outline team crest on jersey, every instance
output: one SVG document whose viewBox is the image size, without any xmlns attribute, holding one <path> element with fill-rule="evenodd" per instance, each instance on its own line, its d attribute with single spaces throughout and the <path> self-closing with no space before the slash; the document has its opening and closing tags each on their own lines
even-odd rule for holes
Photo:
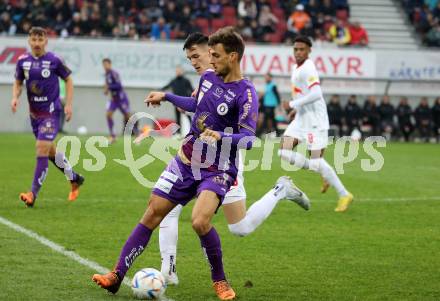
<svg viewBox="0 0 440 301">
<path fill-rule="evenodd" d="M 227 114 L 229 109 L 226 103 L 222 103 L 218 105 L 217 109 L 217 113 L 222 116 L 223 116 Z"/>
<path fill-rule="evenodd" d="M 42 77 L 44 78 L 48 78 L 51 74 L 50 70 L 48 69 L 43 69 L 41 73 Z"/>
</svg>

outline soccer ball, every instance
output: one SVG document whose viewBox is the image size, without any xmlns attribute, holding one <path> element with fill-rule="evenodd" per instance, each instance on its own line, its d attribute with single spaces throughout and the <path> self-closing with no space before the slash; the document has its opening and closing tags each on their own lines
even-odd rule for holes
<svg viewBox="0 0 440 301">
<path fill-rule="evenodd" d="M 77 130 L 78 134 L 81 135 L 86 135 L 88 132 L 87 128 L 85 127 L 87 126 L 80 126 Z"/>
<path fill-rule="evenodd" d="M 132 282 L 132 290 L 135 297 L 139 299 L 159 299 L 164 294 L 166 287 L 165 279 L 161 272 L 155 269 L 151 268 L 145 268 L 135 273 Z"/>
</svg>

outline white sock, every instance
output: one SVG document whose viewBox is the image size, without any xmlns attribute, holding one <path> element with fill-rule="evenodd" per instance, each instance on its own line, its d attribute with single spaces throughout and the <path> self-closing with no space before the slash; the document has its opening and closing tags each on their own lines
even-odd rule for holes
<svg viewBox="0 0 440 301">
<path fill-rule="evenodd" d="M 320 159 L 310 159 L 313 160 L 320 160 L 319 163 L 319 167 L 317 171 L 317 172 L 321 174 L 324 179 L 332 186 L 335 188 L 339 196 L 340 197 L 348 195 L 348 192 L 344 186 L 334 170 L 323 158 L 318 158 Z"/>
<path fill-rule="evenodd" d="M 307 169 L 309 169 L 309 159 L 308 159 L 303 155 L 297 152 L 295 152 L 291 150 L 283 149 L 278 150 L 278 155 L 283 159 L 291 164 L 300 168 Z"/>
<path fill-rule="evenodd" d="M 67 179 L 71 181 L 74 179 L 74 176 L 72 168 L 69 162 L 65 156 L 64 153 L 60 152 L 56 152 L 55 157 L 55 164 L 60 168 L 64 169 L 64 173 Z"/>
<path fill-rule="evenodd" d="M 178 205 L 170 211 L 160 224 L 159 233 L 159 241 L 161 257 L 162 258 L 161 271 L 164 275 L 171 275 L 171 273 L 175 272 L 176 258 L 177 249 L 178 233 L 178 225 L 179 217 L 183 207 L 180 205 Z"/>
<path fill-rule="evenodd" d="M 253 232 L 258 226 L 262 224 L 265 219 L 269 216 L 277 204 L 280 199 L 284 198 L 284 193 L 274 193 L 277 191 L 273 188 L 262 197 L 262 198 L 251 205 L 247 211 L 245 216 L 242 220 L 237 223 L 228 225 L 230 232 L 238 236 L 246 236 Z"/>
</svg>

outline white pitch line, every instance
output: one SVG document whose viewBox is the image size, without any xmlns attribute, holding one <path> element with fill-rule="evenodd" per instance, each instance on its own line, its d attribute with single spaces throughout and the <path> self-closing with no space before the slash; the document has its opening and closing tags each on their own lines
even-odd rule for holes
<svg viewBox="0 0 440 301">
<path fill-rule="evenodd" d="M 110 270 L 102 266 L 95 262 L 83 257 L 72 251 L 67 250 L 62 246 L 38 234 L 19 225 L 12 222 L 7 219 L 0 216 L 0 223 L 16 231 L 36 240 L 42 244 L 48 247 L 54 251 L 59 253 L 77 262 L 82 265 L 94 270 L 102 274 L 108 273 Z M 126 276 L 123 282 L 126 286 L 131 286 L 131 280 Z"/>
<path fill-rule="evenodd" d="M 438 197 L 411 197 L 391 198 L 393 197 L 387 198 L 356 198 L 356 196 L 354 196 L 354 201 L 359 202 L 397 202 L 402 201 L 400 202 L 409 201 L 416 201 L 435 200 L 439 200 L 440 202 L 440 196 Z M 321 199 L 311 199 L 312 202 L 316 201 L 320 202 L 324 202 L 329 200 L 327 199 L 323 199 L 319 198 Z"/>
</svg>

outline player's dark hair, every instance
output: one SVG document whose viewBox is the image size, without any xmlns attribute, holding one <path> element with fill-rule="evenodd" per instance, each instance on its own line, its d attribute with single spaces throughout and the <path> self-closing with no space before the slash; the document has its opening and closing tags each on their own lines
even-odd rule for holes
<svg viewBox="0 0 440 301">
<path fill-rule="evenodd" d="M 239 56 L 239 62 L 244 54 L 245 44 L 242 37 L 235 30 L 232 26 L 228 26 L 230 27 L 225 27 L 218 30 L 209 37 L 208 45 L 211 46 L 218 44 L 222 44 L 224 48 L 227 53 L 237 52 Z"/>
<path fill-rule="evenodd" d="M 183 50 L 187 50 L 196 45 L 207 45 L 208 43 L 208 37 L 204 35 L 205 34 L 198 32 L 193 33 L 189 34 L 185 41 L 183 46 Z"/>
<path fill-rule="evenodd" d="M 32 27 L 29 31 L 29 36 L 37 35 L 38 36 L 43 36 L 41 37 L 47 36 L 47 33 L 45 29 L 41 27 Z"/>
<path fill-rule="evenodd" d="M 298 42 L 303 43 L 309 46 L 310 47 L 312 47 L 312 43 L 310 39 L 308 37 L 304 36 L 299 36 L 295 38 L 294 43 Z"/>
<path fill-rule="evenodd" d="M 105 63 L 106 62 L 111 64 L 111 59 L 109 58 L 104 58 L 102 61 L 102 63 Z"/>
</svg>

